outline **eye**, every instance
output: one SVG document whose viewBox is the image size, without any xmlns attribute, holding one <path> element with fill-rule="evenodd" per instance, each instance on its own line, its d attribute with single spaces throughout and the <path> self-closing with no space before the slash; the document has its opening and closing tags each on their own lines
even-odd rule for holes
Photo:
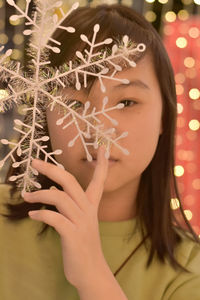
<svg viewBox="0 0 200 300">
<path fill-rule="evenodd" d="M 83 107 L 83 103 L 82 103 L 79 101 L 75 99 L 68 99 L 64 102 L 68 105 L 72 104 L 70 103 L 75 103 L 71 106 L 69 107 L 72 108 L 74 110 L 78 110 L 82 105 Z"/>
<path fill-rule="evenodd" d="M 127 99 L 123 100 L 122 100 L 119 102 L 124 104 L 124 107 L 128 106 L 129 107 L 135 105 L 133 104 L 137 104 L 137 102 L 132 100 Z"/>
</svg>

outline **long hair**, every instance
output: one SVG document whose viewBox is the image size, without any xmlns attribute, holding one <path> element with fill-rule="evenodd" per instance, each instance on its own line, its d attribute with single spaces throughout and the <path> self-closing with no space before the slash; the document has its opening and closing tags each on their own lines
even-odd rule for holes
<svg viewBox="0 0 200 300">
<path fill-rule="evenodd" d="M 144 43 L 149 50 L 153 58 L 153 63 L 161 91 L 163 107 L 162 123 L 163 127 L 163 131 L 159 138 L 157 149 L 151 162 L 142 174 L 136 198 L 136 211 L 142 231 L 143 243 L 146 245 L 147 236 L 151 242 L 151 246 L 146 267 L 149 267 L 153 259 L 155 252 L 160 261 L 164 263 L 167 258 L 174 269 L 180 268 L 182 270 L 188 272 L 184 267 L 179 264 L 174 255 L 175 248 L 182 240 L 181 236 L 176 230 L 177 227 L 184 235 L 199 243 L 199 239 L 185 216 L 177 186 L 174 170 L 175 161 L 174 157 L 177 110 L 176 94 L 173 70 L 166 51 L 159 35 L 150 23 L 132 9 L 122 5 L 114 4 L 116 5 L 100 5 L 94 8 L 86 7 L 79 8 L 67 17 L 63 22 L 62 26 L 73 26 L 77 31 L 73 34 L 65 32 L 67 31 L 56 30 L 53 37 L 62 44 L 62 50 L 60 54 L 49 53 L 52 66 L 60 66 L 70 60 L 75 58 L 75 51 L 84 51 L 87 47 L 84 42 L 80 40 L 80 34 L 84 33 L 91 41 L 93 26 L 98 23 L 101 29 L 97 38 L 97 42 L 109 37 L 115 41 L 122 38 L 123 35 L 128 35 L 131 40 L 137 43 Z M 5 204 L 11 214 L 5 215 L 12 221 L 28 217 L 28 211 L 34 209 L 39 209 L 45 205 L 41 203 L 30 204 L 24 201 L 16 204 Z M 175 216 L 170 204 L 172 197 L 178 198 L 180 203 L 179 212 L 179 219 Z M 38 178 L 43 188 L 48 189 L 52 184 L 60 188 L 57 184 L 40 174 Z M 46 205 L 45 208 L 57 211 L 56 206 Z M 49 226 L 45 224 L 39 235 L 43 233 Z M 16 192 L 16 188 L 14 184 L 11 192 L 11 196 Z M 12 175 L 13 170 L 10 168 L 7 179 Z M 185 230 L 179 222 L 181 216 Z M 49 141 L 48 147 L 50 151 L 51 146 Z M 48 135 L 48 129 L 46 125 L 45 129 Z"/>
</svg>

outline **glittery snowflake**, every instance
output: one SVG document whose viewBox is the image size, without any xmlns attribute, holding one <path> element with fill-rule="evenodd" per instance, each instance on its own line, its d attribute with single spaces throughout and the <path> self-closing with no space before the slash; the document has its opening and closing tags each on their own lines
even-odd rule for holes
<svg viewBox="0 0 200 300">
<path fill-rule="evenodd" d="M 82 142 L 88 161 L 93 161 L 87 146 L 98 148 L 100 138 L 106 141 L 107 147 L 106 154 L 109 158 L 111 143 L 126 155 L 130 153 L 117 142 L 127 136 L 128 131 L 115 138 L 111 137 L 115 131 L 114 127 L 104 129 L 104 124 L 97 118 L 101 114 L 110 121 L 111 125 L 117 126 L 118 122 L 109 116 L 108 112 L 125 107 L 122 103 L 112 107 L 106 108 L 109 99 L 106 95 L 106 89 L 103 82 L 106 79 L 128 84 L 129 80 L 115 77 L 122 69 L 124 65 L 135 68 L 136 64 L 132 58 L 145 51 L 145 44 L 131 44 L 128 36 L 124 36 L 121 43 L 113 45 L 110 51 L 105 47 L 114 41 L 110 38 L 97 43 L 96 38 L 100 28 L 98 23 L 92 28 L 93 36 L 91 42 L 85 34 L 80 34 L 80 39 L 89 46 L 89 50 L 79 51 L 75 53 L 76 60 L 66 63 L 58 68 L 53 68 L 48 58 L 49 52 L 59 53 L 62 47 L 61 43 L 52 37 L 55 30 L 60 29 L 71 33 L 75 32 L 75 28 L 62 26 L 62 22 L 74 10 L 80 5 L 76 2 L 66 14 L 62 8 L 62 1 L 42 0 L 35 1 L 36 8 L 30 17 L 30 0 L 26 0 L 26 6 L 23 11 L 13 0 L 7 0 L 7 3 L 15 8 L 18 13 L 10 17 L 13 22 L 24 17 L 27 28 L 22 34 L 33 37 L 27 47 L 30 57 L 28 73 L 23 70 L 20 62 L 13 62 L 10 58 L 13 50 L 4 51 L 4 47 L 0 48 L 1 55 L 0 60 L 0 78 L 7 86 L 4 98 L 1 97 L 0 104 L 1 110 L 6 111 L 14 104 L 18 105 L 25 104 L 24 110 L 28 116 L 26 123 L 18 119 L 14 120 L 14 130 L 20 133 L 20 139 L 16 142 L 11 142 L 6 139 L 1 139 L 1 143 L 5 145 L 12 145 L 12 149 L 0 162 L 1 168 L 8 159 L 11 159 L 13 168 L 21 168 L 21 172 L 10 177 L 9 181 L 16 181 L 18 187 L 22 189 L 22 194 L 35 188 L 42 188 L 37 179 L 38 172 L 31 165 L 32 158 L 39 158 L 40 154 L 44 154 L 44 160 L 51 162 L 64 169 L 56 160 L 54 156 L 62 153 L 61 148 L 49 153 L 45 143 L 49 140 L 49 136 L 45 134 L 44 126 L 46 121 L 45 116 L 45 111 L 49 106 L 51 111 L 58 107 L 62 109 L 62 116 L 57 121 L 55 126 L 62 126 L 63 130 L 75 124 L 77 135 L 68 143 L 68 147 L 73 147 L 79 138 Z M 81 113 L 75 110 L 76 101 L 64 101 L 61 91 L 65 88 L 73 86 L 74 90 L 86 89 L 88 85 L 88 77 L 99 80 L 101 92 L 105 94 L 102 103 L 102 108 L 98 112 L 95 107 L 88 113 L 91 103 L 87 100 Z M 85 139 L 89 139 L 94 136 L 93 142 L 88 143 Z M 80 122 L 84 124 L 84 131 L 80 125 Z M 102 46 L 102 51 L 97 50 L 100 46 Z M 58 9 L 61 15 L 58 19 Z"/>
</svg>

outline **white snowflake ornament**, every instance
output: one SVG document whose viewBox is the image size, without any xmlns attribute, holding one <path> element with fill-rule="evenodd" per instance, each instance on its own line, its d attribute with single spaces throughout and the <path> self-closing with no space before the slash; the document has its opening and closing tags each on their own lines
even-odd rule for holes
<svg viewBox="0 0 200 300">
<path fill-rule="evenodd" d="M 8 59 L 12 53 L 11 48 L 4 53 L 4 47 L 0 48 L 2 54 L 0 58 L 0 78 L 7 86 L 4 96 L 0 100 L 0 108 L 4 111 L 10 108 L 14 102 L 16 105 L 27 104 L 23 110 L 27 113 L 26 123 L 18 119 L 14 120 L 14 130 L 20 133 L 19 141 L 15 143 L 4 138 L 0 140 L 3 145 L 12 145 L 12 149 L 0 162 L 1 168 L 8 159 L 11 159 L 13 168 L 20 168 L 21 171 L 9 178 L 10 181 L 16 181 L 17 186 L 21 189 L 22 197 L 25 191 L 30 191 L 36 188 L 40 189 L 41 185 L 37 180 L 38 171 L 31 167 L 32 158 L 39 158 L 42 153 L 44 160 L 51 162 L 64 169 L 56 160 L 54 156 L 62 154 L 61 148 L 49 153 L 47 144 L 49 138 L 44 129 L 46 124 L 45 111 L 49 106 L 51 111 L 56 107 L 60 107 L 64 112 L 54 126 L 62 126 L 63 130 L 70 129 L 70 125 L 76 125 L 77 135 L 68 143 L 68 147 L 73 147 L 79 138 L 82 142 L 88 161 L 93 161 L 88 149 L 89 145 L 97 149 L 102 142 L 107 145 L 106 157 L 109 158 L 111 145 L 115 146 L 128 156 L 129 151 L 121 146 L 118 141 L 127 136 L 129 132 L 123 132 L 120 136 L 113 138 L 115 127 L 104 128 L 104 124 L 97 117 L 102 114 L 112 125 L 117 126 L 118 122 L 109 116 L 110 111 L 124 108 L 122 103 L 112 107 L 106 107 L 109 100 L 107 96 L 103 98 L 101 111 L 96 111 L 95 107 L 88 113 L 91 104 L 88 100 L 84 105 L 84 109 L 79 113 L 73 108 L 77 101 L 63 101 L 62 90 L 70 86 L 78 91 L 88 87 L 88 76 L 99 80 L 101 92 L 105 94 L 106 90 L 104 83 L 105 79 L 128 84 L 130 80 L 117 78 L 116 74 L 122 70 L 124 66 L 135 67 L 137 63 L 130 57 L 135 57 L 146 50 L 143 43 L 136 45 L 130 42 L 128 36 L 124 36 L 120 45 L 114 44 L 110 52 L 106 50 L 106 45 L 110 45 L 113 41 L 110 37 L 101 42 L 97 43 L 96 38 L 101 27 L 97 23 L 93 28 L 93 36 L 91 42 L 85 34 L 80 34 L 80 39 L 89 46 L 89 50 L 84 50 L 84 53 L 76 51 L 76 61 L 70 61 L 57 69 L 52 67 L 48 57 L 49 50 L 59 54 L 62 48 L 61 43 L 52 37 L 57 28 L 74 34 L 75 28 L 62 26 L 62 22 L 74 10 L 80 5 L 76 2 L 66 14 L 62 8 L 62 1 L 40 0 L 35 1 L 36 7 L 30 18 L 29 7 L 31 0 L 26 0 L 26 6 L 23 11 L 13 0 L 7 0 L 7 3 L 14 7 L 18 13 L 10 17 L 13 21 L 24 17 L 27 28 L 22 34 L 32 36 L 28 49 L 31 58 L 29 62 L 29 72 L 24 72 L 20 62 L 14 62 Z M 60 11 L 61 19 L 55 12 L 55 8 Z M 102 46 L 102 51 L 96 51 L 96 48 Z M 85 125 L 83 130 L 80 126 L 80 122 Z M 93 141 L 87 142 L 91 137 L 93 137 Z"/>
</svg>

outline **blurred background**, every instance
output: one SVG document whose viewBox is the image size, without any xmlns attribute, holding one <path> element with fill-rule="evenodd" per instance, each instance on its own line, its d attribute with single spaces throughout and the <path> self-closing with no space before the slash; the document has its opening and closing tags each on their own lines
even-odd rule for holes
<svg viewBox="0 0 200 300">
<path fill-rule="evenodd" d="M 174 170 L 177 179 L 185 214 L 196 233 L 200 236 L 200 0 L 118 0 L 93 0 L 79 0 L 80 6 L 94 6 L 105 3 L 108 4 L 120 3 L 131 7 L 142 14 L 148 21 L 152 23 L 161 36 L 171 60 L 175 74 L 176 88 L 178 102 L 177 106 L 178 110 L 176 142 L 176 164 Z M 14 49 L 11 59 L 19 60 L 23 63 L 24 46 L 26 42 L 25 38 L 22 33 L 24 29 L 24 25 L 23 20 L 19 19 L 15 21 L 10 21 L 10 16 L 15 13 L 15 9 L 7 4 L 5 0 L 0 0 L 0 46 L 5 45 L 5 50 L 10 48 Z M 23 118 L 23 106 L 17 108 L 15 107 L 8 111 L 3 113 L 0 106 L 0 139 L 5 138 L 14 142 L 19 138 L 13 128 L 13 118 Z M 12 145 L 7 146 L 0 143 L 0 161 L 6 154 Z M 5 176 L 10 162 L 8 162 L 0 171 L 0 182 L 4 182 Z M 67 11 L 75 1 L 71 0 L 63 0 L 63 9 Z M 179 206 L 179 199 L 171 199 L 171 205 L 172 209 L 177 210 Z M 23 10 L 26 2 L 25 0 L 17 0 L 16 2 Z M 5 96 L 6 91 L 0 85 L 0 98 Z"/>
</svg>

